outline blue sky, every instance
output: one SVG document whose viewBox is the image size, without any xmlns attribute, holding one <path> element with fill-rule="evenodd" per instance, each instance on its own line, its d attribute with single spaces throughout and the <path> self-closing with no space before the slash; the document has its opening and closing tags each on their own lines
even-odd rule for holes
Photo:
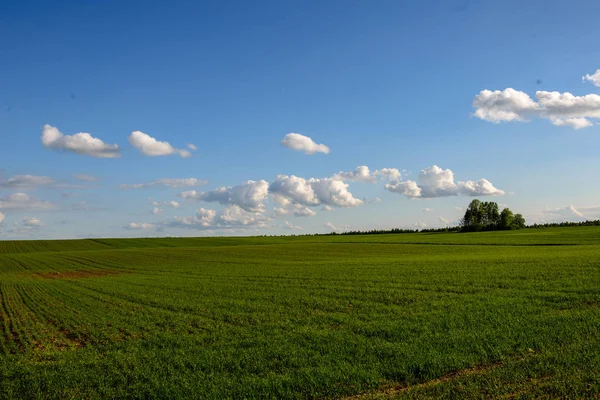
<svg viewBox="0 0 600 400">
<path fill-rule="evenodd" d="M 524 214 L 528 222 L 600 218 L 600 96 L 600 54 L 597 50 L 599 3 L 595 1 L 341 1 L 181 2 L 104 1 L 0 2 L 0 172 L 0 239 L 113 236 L 284 234 L 395 227 L 439 227 L 457 220 L 473 197 L 496 201 Z M 330 151 L 307 154 L 312 142 L 325 145 Z M 92 150 L 94 143 L 119 149 L 100 154 Z M 354 170 L 367 165 L 370 174 L 364 175 L 338 174 Z M 122 188 L 122 184 L 146 184 L 137 188 Z"/>
</svg>

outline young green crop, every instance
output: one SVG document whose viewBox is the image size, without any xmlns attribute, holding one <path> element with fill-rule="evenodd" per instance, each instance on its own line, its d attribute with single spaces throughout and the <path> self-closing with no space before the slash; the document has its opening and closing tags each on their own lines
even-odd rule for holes
<svg viewBox="0 0 600 400">
<path fill-rule="evenodd" d="M 599 396 L 600 387 L 600 228 L 586 227 L 501 232 L 297 237 L 157 239 L 121 239 L 62 241 L 0 242 L 0 398 L 182 398 L 330 398 L 356 395 L 398 397 L 494 397 L 527 394 L 554 397 Z"/>
</svg>

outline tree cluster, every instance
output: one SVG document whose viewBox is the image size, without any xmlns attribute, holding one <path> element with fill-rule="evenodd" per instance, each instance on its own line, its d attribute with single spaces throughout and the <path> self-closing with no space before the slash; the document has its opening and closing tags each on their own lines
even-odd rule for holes
<svg viewBox="0 0 600 400">
<path fill-rule="evenodd" d="M 504 208 L 500 213 L 498 204 L 495 202 L 485 202 L 475 199 L 469 205 L 464 216 L 460 221 L 461 231 L 478 231 L 501 230 L 512 230 L 525 228 L 526 224 L 525 220 L 521 214 L 514 214 L 510 209 Z"/>
</svg>

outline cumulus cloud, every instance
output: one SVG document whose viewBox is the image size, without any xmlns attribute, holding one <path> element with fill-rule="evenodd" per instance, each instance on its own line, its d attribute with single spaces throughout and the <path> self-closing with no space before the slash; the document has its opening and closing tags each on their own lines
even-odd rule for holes
<svg viewBox="0 0 600 400">
<path fill-rule="evenodd" d="M 24 226 L 33 227 L 39 227 L 44 226 L 44 223 L 40 220 L 36 218 L 30 217 L 25 217 L 23 220 L 23 224 Z"/>
<path fill-rule="evenodd" d="M 288 221 L 284 221 L 284 225 L 283 228 L 289 230 L 301 230 L 304 228 L 301 226 L 295 225 L 292 223 Z"/>
<path fill-rule="evenodd" d="M 51 184 L 56 182 L 55 180 L 49 177 L 44 176 L 22 175 L 18 175 L 8 179 L 4 181 L 0 181 L 0 188 L 6 188 L 10 189 L 17 188 L 33 188 L 39 186 Z"/>
<path fill-rule="evenodd" d="M 539 112 L 541 107 L 527 94 L 521 91 L 518 91 L 512 88 L 508 88 L 502 91 L 498 90 L 493 91 L 487 90 L 481 91 L 475 98 L 473 102 L 473 106 L 476 110 L 474 114 L 477 118 L 491 122 L 496 123 L 503 121 L 523 121 Z"/>
<path fill-rule="evenodd" d="M 570 221 L 582 221 L 586 219 L 583 213 L 578 210 L 572 205 L 567 206 L 562 208 L 558 208 L 546 209 L 541 212 L 547 215 L 553 220 Z"/>
<path fill-rule="evenodd" d="M 195 151 L 197 150 L 197 146 L 193 144 L 189 143 L 187 145 L 188 149 L 193 150 L 191 151 Z"/>
<path fill-rule="evenodd" d="M 400 180 L 401 174 L 399 170 L 395 168 L 384 168 L 377 170 L 372 173 L 368 167 L 363 165 L 364 166 L 359 166 L 353 171 L 349 171 L 347 172 L 341 171 L 332 177 L 334 179 L 338 179 L 344 181 L 349 181 L 368 182 L 373 183 L 381 179 L 386 178 L 390 180 Z"/>
<path fill-rule="evenodd" d="M 383 201 L 378 197 L 376 197 L 370 200 L 369 201 L 370 204 L 375 204 L 380 203 Z"/>
<path fill-rule="evenodd" d="M 201 180 L 194 178 L 161 178 L 147 183 L 131 184 L 123 184 L 119 185 L 119 188 L 124 190 L 129 189 L 142 189 L 157 186 L 163 186 L 171 188 L 193 187 L 203 185 L 209 183 L 205 180 Z"/>
<path fill-rule="evenodd" d="M 178 208 L 182 205 L 179 202 L 175 201 L 164 201 L 162 202 L 152 201 L 152 205 L 155 206 L 165 206 L 174 208 Z"/>
<path fill-rule="evenodd" d="M 325 227 L 332 231 L 345 231 L 350 229 L 351 227 L 351 225 L 345 224 L 335 225 L 331 222 L 327 222 L 325 225 Z"/>
<path fill-rule="evenodd" d="M 155 225 L 150 223 L 140 223 L 132 222 L 122 227 L 124 228 L 122 229 L 131 230 L 140 230 L 151 229 L 155 227 Z"/>
<path fill-rule="evenodd" d="M 161 209 L 157 207 L 154 207 L 152 211 L 153 214 L 157 215 L 162 213 L 163 211 L 164 213 L 164 209 Z"/>
<path fill-rule="evenodd" d="M 500 195 L 504 195 L 505 191 L 495 188 L 492 183 L 485 179 L 481 179 L 477 181 L 463 181 L 455 182 L 454 177 L 454 173 L 449 169 L 443 169 L 436 165 L 422 170 L 419 175 L 418 182 L 412 181 L 403 181 L 393 180 L 384 186 L 389 191 L 403 194 L 408 197 L 415 198 L 419 197 L 426 198 L 452 196 L 458 195 L 473 196 Z"/>
<path fill-rule="evenodd" d="M 299 204 L 307 206 L 312 206 L 325 205 L 343 207 L 353 207 L 363 204 L 362 200 L 354 198 L 352 194 L 347 190 L 349 185 L 338 179 L 328 178 L 315 178 L 307 179 L 295 176 L 278 175 L 274 181 L 269 186 L 269 192 L 276 195 L 287 199 L 294 204 Z"/>
<path fill-rule="evenodd" d="M 137 149 L 143 154 L 147 156 L 163 156 L 176 154 L 184 158 L 191 156 L 191 154 L 188 150 L 173 148 L 168 142 L 159 141 L 145 133 L 140 131 L 133 131 L 128 139 L 131 145 Z"/>
<path fill-rule="evenodd" d="M 419 221 L 413 224 L 412 223 L 412 227 L 418 229 L 422 229 L 426 228 L 427 224 L 425 222 Z"/>
<path fill-rule="evenodd" d="M 441 216 L 439 216 L 439 219 L 441 223 L 448 226 L 449 225 L 450 225 L 452 221 Z"/>
<path fill-rule="evenodd" d="M 334 210 L 334 208 L 328 205 L 326 205 L 321 208 L 321 211 L 327 211 L 325 212 L 332 211 Z"/>
<path fill-rule="evenodd" d="M 533 100 L 527 93 L 510 88 L 502 91 L 498 90 L 494 91 L 486 90 L 481 91 L 474 99 L 473 104 L 475 117 L 494 123 L 514 121 L 526 122 L 533 118 L 542 118 L 550 120 L 555 126 L 567 126 L 577 129 L 585 128 L 593 125 L 589 118 L 600 118 L 600 95 L 590 94 L 582 96 L 576 96 L 568 92 L 561 93 L 554 91 L 536 91 L 535 96 L 537 101 Z"/>
<path fill-rule="evenodd" d="M 239 228 L 243 229 L 252 228 L 264 228 L 268 226 L 267 223 L 271 219 L 259 212 L 249 212 L 236 205 L 232 205 L 218 212 L 214 210 L 201 208 L 196 211 L 195 216 L 175 217 L 163 223 L 162 226 L 167 227 L 196 229 L 199 230 L 212 230 L 232 228 Z"/>
<path fill-rule="evenodd" d="M 45 225 L 42 221 L 36 218 L 32 217 L 25 217 L 19 222 L 15 222 L 12 227 L 8 232 L 19 235 L 27 235 L 33 233 L 37 231 Z"/>
<path fill-rule="evenodd" d="M 432 212 L 433 210 L 429 208 L 425 208 L 424 207 L 423 212 L 429 213 L 427 212 Z"/>
<path fill-rule="evenodd" d="M 410 180 L 406 181 L 402 181 L 394 180 L 396 181 L 391 181 L 384 186 L 388 191 L 402 194 L 408 197 L 412 197 L 413 198 L 417 197 L 421 197 L 421 188 L 419 188 L 416 182 Z"/>
<path fill-rule="evenodd" d="M 54 209 L 57 207 L 55 205 L 49 202 L 40 200 L 35 198 L 25 193 L 14 193 L 0 198 L 0 209 L 23 210 L 31 210 L 35 209 L 40 210 L 47 210 Z"/>
<path fill-rule="evenodd" d="M 288 133 L 284 138 L 281 143 L 284 146 L 290 149 L 298 151 L 302 151 L 309 156 L 318 152 L 324 154 L 328 154 L 330 151 L 329 147 L 323 144 L 318 144 L 314 142 L 311 138 L 297 133 Z"/>
<path fill-rule="evenodd" d="M 268 197 L 269 184 L 266 180 L 255 181 L 249 180 L 239 185 L 231 187 L 223 187 L 207 192 L 197 192 L 194 190 L 184 192 L 177 195 L 185 199 L 194 199 L 199 201 L 212 202 L 217 202 L 223 205 L 236 205 L 249 212 L 262 211 L 264 208 L 263 202 Z"/>
<path fill-rule="evenodd" d="M 595 73 L 591 75 L 589 74 L 587 74 L 581 78 L 583 82 L 587 81 L 598 87 L 600 87 L 600 69 L 597 69 Z"/>
<path fill-rule="evenodd" d="M 308 217 L 315 216 L 317 213 L 313 210 L 307 207 L 300 204 L 291 204 L 286 207 L 277 207 L 274 209 L 275 215 L 279 216 L 292 215 L 299 217 Z"/>
<path fill-rule="evenodd" d="M 5 215 L 4 214 L 0 212 L 0 224 L 2 224 L 5 218 Z"/>
<path fill-rule="evenodd" d="M 41 139 L 42 144 L 49 149 L 64 151 L 68 151 L 83 155 L 87 155 L 99 158 L 115 158 L 121 156 L 119 146 L 115 144 L 108 144 L 97 138 L 92 137 L 89 133 L 79 133 L 71 135 L 65 135 L 59 131 L 56 127 L 46 124 L 43 128 Z"/>
<path fill-rule="evenodd" d="M 98 178 L 90 175 L 84 174 L 73 174 L 72 176 L 77 179 L 80 180 L 88 182 L 91 182 L 98 181 Z"/>
</svg>

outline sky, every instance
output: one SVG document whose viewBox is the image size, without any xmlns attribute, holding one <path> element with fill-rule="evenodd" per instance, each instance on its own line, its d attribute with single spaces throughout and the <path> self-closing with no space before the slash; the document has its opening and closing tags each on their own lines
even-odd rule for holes
<svg viewBox="0 0 600 400">
<path fill-rule="evenodd" d="M 62 1 L 0 2 L 0 239 L 301 234 L 351 230 L 442 227 L 456 224 L 473 198 L 494 202 L 524 215 L 528 223 L 600 218 L 600 57 L 598 50 L 600 3 L 596 1 L 490 1 L 476 0 L 414 1 L 171 1 Z"/>
</svg>

